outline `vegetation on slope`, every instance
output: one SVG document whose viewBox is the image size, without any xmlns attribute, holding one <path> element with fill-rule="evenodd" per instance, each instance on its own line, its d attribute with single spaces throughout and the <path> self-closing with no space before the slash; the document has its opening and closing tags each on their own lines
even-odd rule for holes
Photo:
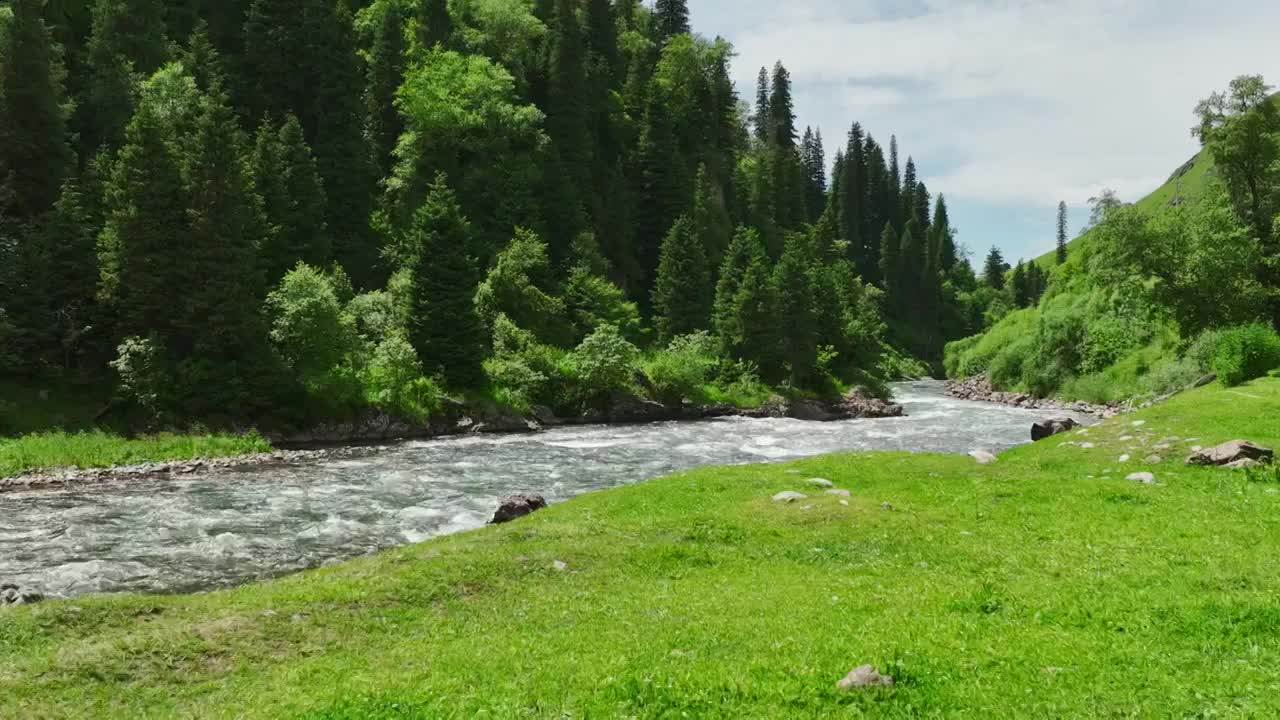
<svg viewBox="0 0 1280 720">
<path fill-rule="evenodd" d="M 128 438 L 99 431 L 77 433 L 53 432 L 31 434 L 15 438 L 0 438 L 0 479 L 28 471 L 72 467 L 86 469 L 164 461 L 237 456 L 270 451 L 271 445 L 256 434 L 240 435 L 187 433 L 179 435 L 169 433 Z"/>
<path fill-rule="evenodd" d="M 4 611 L 0 629 L 0 716 L 136 716 L 364 718 L 511 716 L 772 717 L 969 715 L 986 717 L 1127 715 L 1270 716 L 1280 712 L 1280 620 L 1272 602 L 1280 587 L 1272 562 L 1280 547 L 1280 488 L 1238 472 L 1182 466 L 1188 448 L 1243 437 L 1274 447 L 1280 444 L 1280 380 L 1266 379 L 1235 389 L 1203 388 L 1134 415 L 1005 453 L 990 467 L 963 456 L 846 454 L 776 465 L 701 470 L 571 500 L 516 523 L 453 536 L 274 581 L 206 595 L 87 597 Z M 841 694 L 834 685 L 849 669 L 865 662 L 897 677 L 896 687 Z M 823 477 L 852 492 L 848 502 L 808 489 L 808 477 Z M 780 490 L 806 490 L 812 498 L 790 505 L 770 502 Z M 1155 486 L 1124 479 L 1138 469 L 1155 473 Z M 1163 462 L 1142 464 L 1154 452 Z"/>
</svg>

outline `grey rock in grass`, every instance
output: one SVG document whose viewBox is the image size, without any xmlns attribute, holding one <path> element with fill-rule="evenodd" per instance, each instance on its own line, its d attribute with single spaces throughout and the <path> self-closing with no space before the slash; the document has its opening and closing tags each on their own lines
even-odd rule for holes
<svg viewBox="0 0 1280 720">
<path fill-rule="evenodd" d="M 1120 456 L 1119 461 L 1121 463 L 1126 463 L 1130 461 L 1131 455 L 1125 454 Z"/>
<path fill-rule="evenodd" d="M 1148 472 L 1139 472 L 1131 474 L 1126 477 L 1126 480 L 1140 482 L 1148 485 L 1155 484 L 1156 480 L 1155 475 Z"/>
<path fill-rule="evenodd" d="M 1078 426 L 1078 423 L 1073 419 L 1064 417 L 1062 418 L 1053 418 L 1042 420 L 1033 424 L 1031 430 L 1031 438 L 1034 443 L 1052 436 L 1066 432 Z"/>
<path fill-rule="evenodd" d="M 997 457 L 991 452 L 984 450 L 974 450 L 968 454 L 975 459 L 980 465 L 989 465 L 997 462 Z"/>
<path fill-rule="evenodd" d="M 835 488 L 826 490 L 826 494 L 829 495 L 843 497 L 851 497 L 850 491 L 843 489 L 836 489 Z"/>
<path fill-rule="evenodd" d="M 564 562 L 559 560 L 555 560 L 552 565 L 553 569 L 557 571 L 564 571 L 568 569 L 568 565 Z"/>
<path fill-rule="evenodd" d="M 490 524 L 500 524 L 510 522 L 547 507 L 546 499 L 539 495 L 512 495 L 502 499 Z"/>
<path fill-rule="evenodd" d="M 1151 455 L 1146 458 L 1144 462 L 1148 464 L 1154 465 L 1162 463 L 1164 459 L 1158 455 Z"/>
<path fill-rule="evenodd" d="M 1215 447 L 1194 452 L 1187 460 L 1187 464 L 1191 465 L 1214 466 L 1226 466 L 1241 460 L 1251 460 L 1261 463 L 1270 462 L 1274 457 L 1274 451 L 1245 440 L 1235 440 Z"/>
<path fill-rule="evenodd" d="M 28 590 L 24 590 L 16 584 L 4 584 L 0 586 L 0 606 L 32 604 L 41 601 L 45 598 L 39 593 Z"/>
<path fill-rule="evenodd" d="M 1242 458 L 1242 459 L 1229 463 L 1224 467 L 1235 470 L 1245 470 L 1264 466 L 1262 462 L 1249 458 Z"/>
<path fill-rule="evenodd" d="M 835 485 L 830 481 L 823 478 L 809 478 L 806 483 L 819 488 L 831 488 Z"/>
<path fill-rule="evenodd" d="M 773 496 L 772 500 L 776 502 L 790 503 L 809 498 L 805 494 L 793 491 L 784 491 Z"/>
<path fill-rule="evenodd" d="M 893 686 L 895 681 L 892 676 L 882 674 L 870 665 L 865 665 L 855 668 L 837 683 L 838 689 L 843 690 L 871 687 L 884 687 Z"/>
</svg>

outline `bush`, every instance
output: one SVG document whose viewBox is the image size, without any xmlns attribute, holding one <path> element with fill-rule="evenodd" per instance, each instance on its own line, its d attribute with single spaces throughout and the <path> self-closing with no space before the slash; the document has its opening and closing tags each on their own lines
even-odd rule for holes
<svg viewBox="0 0 1280 720">
<path fill-rule="evenodd" d="M 1021 385 L 1024 374 L 1024 369 L 1036 350 L 1035 337 L 1029 335 L 1021 338 L 1008 345 L 995 354 L 986 368 L 987 375 L 994 387 L 1007 389 L 1011 389 Z"/>
<path fill-rule="evenodd" d="M 1229 387 L 1266 375 L 1269 371 L 1280 365 L 1280 338 L 1270 326 L 1259 323 L 1233 327 L 1222 332 L 1216 344 L 1213 363 L 1214 370 L 1223 384 Z"/>
<path fill-rule="evenodd" d="M 1195 366 L 1202 375 L 1213 371 L 1213 366 L 1221 331 L 1214 329 L 1210 329 L 1203 332 L 1191 343 L 1185 354 L 1185 358 Z"/>
<path fill-rule="evenodd" d="M 385 338 L 396 332 L 404 332 L 393 296 L 387 291 L 377 290 L 355 296 L 347 305 L 347 313 L 350 317 L 356 332 L 371 349 Z"/>
<path fill-rule="evenodd" d="M 403 419 L 419 423 L 424 422 L 441 407 L 444 394 L 434 382 L 422 376 L 422 368 L 415 350 L 403 335 L 393 334 L 378 345 L 364 373 L 365 394 L 369 402 Z"/>
<path fill-rule="evenodd" d="M 569 355 L 567 363 L 573 375 L 580 396 L 588 402 L 597 401 L 613 391 L 630 389 L 633 370 L 639 355 L 639 350 L 624 338 L 617 327 L 604 324 L 591 334 Z"/>
<path fill-rule="evenodd" d="M 704 399 L 704 386 L 717 366 L 716 341 L 705 331 L 673 339 L 667 349 L 655 353 L 644 362 L 643 369 L 653 386 L 654 399 L 668 405 L 679 405 L 685 398 L 698 402 Z"/>
<path fill-rule="evenodd" d="M 774 393 L 772 389 L 761 380 L 758 368 L 755 364 L 744 360 L 731 361 L 722 359 L 717 370 L 717 376 L 714 384 L 707 387 L 707 401 L 717 403 L 726 403 L 742 409 L 757 408 L 763 406 Z"/>
<path fill-rule="evenodd" d="M 134 336 L 125 338 L 117 348 L 117 358 L 109 363 L 120 377 L 119 390 L 122 396 L 133 401 L 148 414 L 151 421 L 161 421 L 173 399 L 174 377 L 168 366 L 167 354 L 161 341 L 154 337 L 142 338 Z"/>
<path fill-rule="evenodd" d="M 315 386 L 332 386 L 334 370 L 345 362 L 349 353 L 356 348 L 356 333 L 354 321 L 344 311 L 331 277 L 317 269 L 301 263 L 286 274 L 276 290 L 272 291 L 266 301 L 267 313 L 271 320 L 270 339 L 275 348 L 313 394 L 319 389 Z"/>
</svg>

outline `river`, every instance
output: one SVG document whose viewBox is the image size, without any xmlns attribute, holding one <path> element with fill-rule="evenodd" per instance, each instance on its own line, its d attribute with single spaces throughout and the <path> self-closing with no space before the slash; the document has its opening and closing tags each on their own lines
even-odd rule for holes
<svg viewBox="0 0 1280 720">
<path fill-rule="evenodd" d="M 532 435 L 475 436 L 405 443 L 353 459 L 312 465 L 251 467 L 172 479 L 0 493 L 0 579 L 55 597 L 95 592 L 191 592 L 223 587 L 309 568 L 484 525 L 501 496 L 515 492 L 541 493 L 552 503 L 595 490 L 631 484 L 691 467 L 781 461 L 845 450 L 897 450 L 962 453 L 981 448 L 997 452 L 1029 441 L 1029 425 L 1046 413 L 947 398 L 939 382 L 896 383 L 894 398 L 905 406 L 907 417 L 822 423 L 783 419 L 729 419 L 644 425 L 559 428 Z"/>
</svg>

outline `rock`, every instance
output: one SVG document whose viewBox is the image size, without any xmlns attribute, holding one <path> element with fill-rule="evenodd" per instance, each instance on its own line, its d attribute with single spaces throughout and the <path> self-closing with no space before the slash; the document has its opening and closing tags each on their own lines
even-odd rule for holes
<svg viewBox="0 0 1280 720">
<path fill-rule="evenodd" d="M 860 387 L 855 387 L 846 394 L 840 404 L 846 416 L 850 418 L 859 419 L 901 417 L 905 412 L 901 405 L 877 398 L 869 391 Z"/>
<path fill-rule="evenodd" d="M 536 405 L 530 408 L 530 413 L 535 420 L 543 426 L 550 427 L 564 424 L 564 420 L 558 417 L 552 409 L 546 406 L 540 405 Z"/>
<path fill-rule="evenodd" d="M 880 674 L 872 665 L 863 665 L 851 671 L 837 683 L 838 689 L 844 690 L 879 686 L 886 687 L 894 685 L 894 677 Z"/>
<path fill-rule="evenodd" d="M 821 402 L 809 399 L 797 399 L 790 402 L 787 407 L 786 414 L 790 418 L 807 421 L 827 422 L 839 419 L 843 416 L 832 412 Z"/>
<path fill-rule="evenodd" d="M 1126 480 L 1131 481 L 1135 481 L 1150 485 L 1155 484 L 1156 480 L 1155 476 L 1151 473 L 1147 472 L 1139 472 L 1131 474 L 1126 477 Z"/>
<path fill-rule="evenodd" d="M 530 514 L 536 511 L 547 507 L 546 499 L 539 495 L 512 495 L 502 499 L 493 517 L 489 524 L 498 524 L 507 523 Z"/>
<path fill-rule="evenodd" d="M 1224 467 L 1235 470 L 1250 469 L 1264 466 L 1262 462 L 1249 458 L 1242 458 L 1242 459 L 1226 464 Z"/>
<path fill-rule="evenodd" d="M 805 494 L 793 491 L 784 491 L 773 496 L 772 501 L 777 502 L 790 503 L 809 498 Z"/>
<path fill-rule="evenodd" d="M 833 489 L 835 488 L 826 490 L 827 495 L 837 496 L 846 498 L 851 497 L 850 491 L 842 489 Z"/>
<path fill-rule="evenodd" d="M 555 560 L 552 565 L 553 569 L 557 571 L 564 571 L 568 569 L 568 565 L 564 562 L 559 560 Z"/>
<path fill-rule="evenodd" d="M 975 450 L 967 453 L 976 460 L 980 465 L 989 465 L 997 462 L 997 457 L 989 451 L 983 450 Z"/>
<path fill-rule="evenodd" d="M 1153 454 L 1144 459 L 1145 464 L 1154 465 L 1159 464 L 1163 462 L 1163 458 L 1161 456 Z"/>
<path fill-rule="evenodd" d="M 486 414 L 481 420 L 470 428 L 471 432 L 486 434 L 503 434 L 524 433 L 536 431 L 539 427 L 509 408 L 502 407 Z"/>
<path fill-rule="evenodd" d="M 1275 455 L 1272 450 L 1244 440 L 1236 440 L 1211 448 L 1194 452 L 1187 460 L 1187 464 L 1191 465 L 1214 466 L 1225 466 L 1238 461 L 1247 459 L 1256 461 L 1260 463 L 1270 463 Z"/>
<path fill-rule="evenodd" d="M 673 419 L 675 415 L 672 410 L 657 402 L 629 396 L 616 398 L 611 402 L 608 414 L 608 420 L 613 423 L 626 424 L 633 424 L 655 422 Z"/>
<path fill-rule="evenodd" d="M 1073 419 L 1064 417 L 1062 418 L 1053 418 L 1040 421 L 1033 424 L 1031 431 L 1031 438 L 1034 443 L 1052 436 L 1066 432 L 1078 426 L 1078 423 Z"/>
<path fill-rule="evenodd" d="M 830 481 L 822 478 L 809 478 L 806 482 L 813 486 L 821 488 L 833 488 L 834 484 Z"/>
<path fill-rule="evenodd" d="M 34 591 L 24 590 L 15 584 L 4 584 L 0 586 L 0 606 L 19 605 L 38 603 L 44 599 L 43 595 Z"/>
<path fill-rule="evenodd" d="M 1127 454 L 1119 456 L 1119 463 L 1125 463 L 1130 462 L 1131 456 Z"/>
</svg>

